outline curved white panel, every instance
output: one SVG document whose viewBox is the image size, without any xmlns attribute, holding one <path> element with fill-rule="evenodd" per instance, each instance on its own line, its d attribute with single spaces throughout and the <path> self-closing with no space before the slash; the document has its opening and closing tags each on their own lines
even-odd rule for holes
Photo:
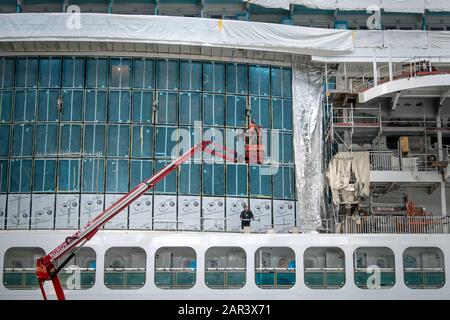
<svg viewBox="0 0 450 320">
<path fill-rule="evenodd" d="M 33 194 L 32 197 L 31 223 L 31 229 L 52 229 L 54 224 L 55 204 L 55 194 Z"/>
<path fill-rule="evenodd" d="M 201 200 L 199 196 L 178 196 L 178 213 L 179 229 L 186 230 L 195 230 L 197 231 L 201 229 Z"/>
<path fill-rule="evenodd" d="M 6 221 L 5 222 L 6 216 L 6 204 L 7 196 L 2 194 L 1 196 L 0 194 L 0 230 L 4 230 Z"/>
<path fill-rule="evenodd" d="M 152 224 L 153 202 L 153 195 L 144 195 L 132 203 L 129 208 L 129 229 L 152 229 Z"/>
<path fill-rule="evenodd" d="M 106 223 L 104 229 L 127 229 L 128 215 L 128 208 L 125 208 L 118 214 L 116 216 Z M 125 195 L 121 194 L 106 194 L 105 197 L 105 209 L 106 209 Z"/>
<path fill-rule="evenodd" d="M 252 231 L 257 232 L 263 232 L 267 230 L 272 228 L 272 201 L 268 199 L 250 199 L 250 208 L 254 215 L 256 221 L 251 223 L 251 227 Z"/>
<path fill-rule="evenodd" d="M 243 206 L 244 204 L 248 205 L 248 199 L 246 198 L 233 198 L 227 197 L 226 200 L 226 216 L 227 220 L 226 229 L 228 231 L 240 231 L 241 229 L 240 213 L 243 211 Z"/>
<path fill-rule="evenodd" d="M 273 209 L 274 227 L 276 231 L 286 232 L 295 226 L 295 201 L 275 200 L 273 202 L 274 211 Z"/>
<path fill-rule="evenodd" d="M 80 227 L 85 226 L 88 222 L 93 220 L 97 216 L 104 210 L 104 198 L 103 194 L 81 194 L 80 213 Z"/>
<path fill-rule="evenodd" d="M 177 195 L 154 195 L 154 230 L 165 230 L 169 229 L 171 230 L 176 229 L 176 224 L 177 202 Z"/>
<path fill-rule="evenodd" d="M 56 208 L 55 212 L 56 214 L 56 218 L 55 229 L 78 229 L 79 202 L 79 194 L 56 194 Z"/>
<path fill-rule="evenodd" d="M 30 205 L 31 195 L 27 194 L 9 194 L 8 197 L 7 227 L 7 229 L 28 229 L 30 220 Z"/>
<path fill-rule="evenodd" d="M 224 231 L 225 207 L 225 199 L 221 197 L 203 197 L 202 209 L 203 211 L 203 230 L 208 231 Z"/>
</svg>

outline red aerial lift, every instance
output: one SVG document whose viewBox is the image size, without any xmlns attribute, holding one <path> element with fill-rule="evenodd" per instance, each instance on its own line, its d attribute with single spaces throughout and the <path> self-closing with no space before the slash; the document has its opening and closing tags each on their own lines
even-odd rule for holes
<svg viewBox="0 0 450 320">
<path fill-rule="evenodd" d="M 44 288 L 45 281 L 51 280 L 53 284 L 58 300 L 65 300 L 65 296 L 59 279 L 58 274 L 64 267 L 76 254 L 99 230 L 103 225 L 115 216 L 172 172 L 197 152 L 206 152 L 231 162 L 238 162 L 238 153 L 223 146 L 215 144 L 211 141 L 204 141 L 201 143 L 197 144 L 171 163 L 166 166 L 149 179 L 143 181 L 127 194 L 109 207 L 86 225 L 71 236 L 67 237 L 63 243 L 62 243 L 47 255 L 37 260 L 36 273 L 40 288 L 45 301 L 47 298 Z M 262 137 L 252 137 L 255 134 L 260 135 L 261 129 L 256 130 L 254 123 L 247 134 L 251 138 L 245 140 L 246 149 L 245 156 L 246 162 L 253 163 L 263 163 L 262 146 L 250 145 L 255 142 L 262 143 Z M 56 269 L 55 262 L 61 258 L 66 254 L 70 254 Z M 256 151 L 257 155 L 251 155 Z"/>
</svg>

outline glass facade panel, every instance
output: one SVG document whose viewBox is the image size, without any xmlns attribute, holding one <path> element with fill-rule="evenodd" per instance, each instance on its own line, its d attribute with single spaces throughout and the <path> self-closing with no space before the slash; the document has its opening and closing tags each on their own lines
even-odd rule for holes
<svg viewBox="0 0 450 320">
<path fill-rule="evenodd" d="M 225 186 L 223 182 L 225 178 L 225 165 L 218 163 L 203 163 L 203 194 L 208 195 L 225 195 Z"/>
<path fill-rule="evenodd" d="M 12 88 L 14 84 L 14 58 L 0 58 L 0 88 Z"/>
<path fill-rule="evenodd" d="M 16 87 L 37 87 L 38 71 L 38 66 L 39 62 L 38 58 L 32 57 L 23 57 L 16 60 L 15 76 L 16 82 Z"/>
<path fill-rule="evenodd" d="M 88 154 L 105 155 L 105 145 L 106 125 L 98 124 L 86 124 L 84 127 L 84 152 Z"/>
<path fill-rule="evenodd" d="M 15 98 L 14 119 L 16 121 L 30 121 L 34 120 L 35 113 L 36 99 L 36 90 L 17 90 L 15 94 Z"/>
<path fill-rule="evenodd" d="M 180 66 L 181 71 L 180 80 L 180 86 L 181 90 L 190 91 L 201 91 L 202 85 L 201 76 L 202 78 L 202 63 L 199 61 L 181 61 Z"/>
<path fill-rule="evenodd" d="M 180 125 L 194 125 L 194 122 L 201 121 L 202 110 L 201 107 L 201 94 L 195 93 L 191 93 L 182 92 L 180 95 L 180 100 L 179 121 Z"/>
<path fill-rule="evenodd" d="M 60 159 L 58 165 L 58 191 L 66 192 L 70 191 L 71 192 L 78 192 L 80 187 L 80 161 L 79 159 Z"/>
<path fill-rule="evenodd" d="M 181 165 L 179 171 L 179 193 L 187 195 L 192 194 L 201 194 L 201 184 L 199 183 L 201 180 L 201 163 L 192 162 L 187 162 Z"/>
<path fill-rule="evenodd" d="M 246 64 L 227 63 L 227 93 L 238 94 L 248 94 L 248 68 Z"/>
<path fill-rule="evenodd" d="M 34 130 L 33 129 L 33 125 L 29 124 L 20 124 L 18 125 L 14 125 L 13 128 L 12 151 L 12 156 L 32 156 Z"/>
<path fill-rule="evenodd" d="M 175 170 L 164 178 L 161 182 L 156 185 L 154 189 L 156 193 L 176 193 L 177 187 L 177 182 L 176 184 L 177 176 L 177 171 Z M 162 168 L 170 163 L 170 161 L 162 160 L 156 160 L 155 165 L 155 173 L 161 170 Z"/>
<path fill-rule="evenodd" d="M 109 125 L 108 130 L 108 153 L 107 151 L 108 156 L 117 157 L 128 157 L 129 153 L 130 131 L 129 125 Z"/>
<path fill-rule="evenodd" d="M 128 191 L 128 174 L 122 174 L 129 172 L 128 164 L 128 160 L 108 159 L 107 162 L 106 188 L 106 192 L 121 192 L 123 193 Z"/>
<path fill-rule="evenodd" d="M 220 62 L 204 62 L 203 67 L 203 90 L 211 92 L 221 93 L 225 92 L 225 64 Z"/>
<path fill-rule="evenodd" d="M 247 190 L 247 165 L 243 164 L 227 164 L 227 170 L 226 179 L 227 183 L 226 188 L 226 194 L 236 196 L 247 196 L 248 191 Z"/>
<path fill-rule="evenodd" d="M 271 170 L 270 166 L 258 165 L 254 165 L 249 167 L 250 175 L 250 196 L 263 196 L 268 197 L 272 196 Z"/>
<path fill-rule="evenodd" d="M 203 99 L 203 106 L 204 112 L 203 119 L 204 125 L 220 126 L 224 126 L 225 122 L 225 99 L 224 95 L 218 95 L 204 94 Z"/>
<path fill-rule="evenodd" d="M 130 170 L 131 182 L 130 187 L 131 189 L 135 187 L 140 183 L 145 180 L 151 177 L 153 172 L 153 161 L 151 160 L 133 160 L 131 161 Z M 152 188 L 149 192 L 153 192 Z"/>
<path fill-rule="evenodd" d="M 107 109 L 107 91 L 93 90 L 86 90 L 85 103 L 85 121 L 89 121 L 104 122 L 106 121 Z"/>
<path fill-rule="evenodd" d="M 226 117 L 226 125 L 234 127 L 246 127 L 246 98 L 243 96 L 227 96 Z"/>
<path fill-rule="evenodd" d="M 133 88 L 148 89 L 154 89 L 154 69 L 155 64 L 154 60 L 150 59 L 140 58 L 135 58 L 133 62 Z"/>
<path fill-rule="evenodd" d="M 104 159 L 96 158 L 84 158 L 83 161 L 83 171 L 82 188 L 82 192 L 93 192 L 97 193 L 100 192 L 104 192 L 104 177 L 105 163 Z"/>
<path fill-rule="evenodd" d="M 8 170 L 8 161 L 6 160 L 0 160 L 0 193 L 5 193 L 7 192 L 7 188 Z"/>
<path fill-rule="evenodd" d="M 36 192 L 51 192 L 55 191 L 55 181 L 56 165 L 57 161 L 54 159 L 36 159 L 34 164 L 34 168 L 33 191 Z"/>
<path fill-rule="evenodd" d="M 6 122 L 10 121 L 11 117 L 12 103 L 12 98 L 13 94 L 12 91 L 8 90 L 0 90 L 0 122 Z M 1 64 L 1 59 L 0 62 Z"/>
<path fill-rule="evenodd" d="M 253 95 L 264 96 L 268 96 L 270 92 L 270 66 L 251 65 L 249 68 L 249 78 L 250 94 Z"/>
<path fill-rule="evenodd" d="M 10 163 L 10 175 L 9 180 L 10 184 L 9 191 L 14 193 L 21 192 L 21 193 L 26 192 L 31 192 L 32 172 L 32 159 L 12 159 Z"/>
<path fill-rule="evenodd" d="M 63 57 L 63 67 L 62 86 L 68 88 L 84 88 L 85 70 L 85 59 L 76 57 Z"/>
<path fill-rule="evenodd" d="M 44 88 L 56 88 L 61 86 L 61 69 L 62 65 L 61 62 L 61 58 L 50 57 L 48 58 L 40 58 L 39 67 L 39 87 Z"/>
<path fill-rule="evenodd" d="M 107 58 L 87 58 L 86 63 L 86 86 L 90 88 L 103 88 L 107 87 L 108 83 L 108 63 L 109 63 Z"/>
<path fill-rule="evenodd" d="M 110 86 L 116 88 L 129 88 L 131 84 L 131 59 L 121 58 L 111 58 L 110 78 Z"/>
<path fill-rule="evenodd" d="M 153 96 L 153 92 L 147 91 L 134 91 L 132 97 L 132 121 L 135 122 L 151 123 L 152 121 Z"/>
<path fill-rule="evenodd" d="M 178 120 L 177 102 L 178 98 L 178 94 L 174 92 L 158 92 L 157 115 L 157 123 L 164 124 L 177 124 Z"/>
<path fill-rule="evenodd" d="M 143 125 L 133 125 L 132 128 L 132 157 L 143 158 L 141 157 L 150 158 L 153 154 L 153 126 Z"/>
<path fill-rule="evenodd" d="M 69 90 L 67 89 L 62 91 L 62 100 L 63 104 L 62 107 L 62 114 L 61 121 L 81 121 L 82 119 L 83 103 L 84 99 L 82 90 Z"/>
<path fill-rule="evenodd" d="M 60 90 L 51 89 L 49 90 L 39 90 L 38 94 L 37 119 L 39 121 L 58 121 L 58 99 L 60 96 Z"/>
<path fill-rule="evenodd" d="M 157 60 L 157 68 L 156 75 L 157 85 L 157 89 L 170 90 L 177 90 L 179 86 L 179 60 Z"/>
<path fill-rule="evenodd" d="M 61 124 L 60 129 L 60 153 L 64 155 L 64 154 L 81 153 L 81 125 L 77 124 Z"/>
<path fill-rule="evenodd" d="M 54 156 L 57 152 L 58 125 L 54 124 L 38 124 L 36 127 L 35 156 Z"/>
<path fill-rule="evenodd" d="M 130 109 L 131 111 L 130 105 L 131 101 L 130 92 L 122 90 L 120 91 L 110 91 L 109 99 L 108 120 L 110 122 L 129 122 L 130 116 Z"/>
<path fill-rule="evenodd" d="M 0 148 L 0 156 L 5 156 L 5 157 L 9 155 L 9 144 L 10 130 L 10 126 L 8 125 L 0 125 L 0 135 L 1 139 Z"/>
</svg>

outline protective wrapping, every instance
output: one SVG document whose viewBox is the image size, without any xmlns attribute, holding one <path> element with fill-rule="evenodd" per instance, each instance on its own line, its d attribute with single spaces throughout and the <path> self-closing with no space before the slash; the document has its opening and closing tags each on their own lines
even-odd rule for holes
<svg viewBox="0 0 450 320">
<path fill-rule="evenodd" d="M 428 36 L 429 44 L 430 48 L 447 49 L 450 49 L 450 32 L 442 31 L 436 31 L 434 32 L 429 32 Z"/>
<path fill-rule="evenodd" d="M 117 15 L 86 13 L 75 15 L 59 13 L 24 13 L 20 14 L 0 14 L 0 41 L 4 42 L 23 41 L 75 41 L 172 44 L 244 49 L 298 54 L 331 53 L 338 51 L 350 51 L 353 47 L 351 31 L 345 30 L 340 30 L 312 28 L 266 23 L 198 18 L 140 15 Z"/>
<path fill-rule="evenodd" d="M 302 232 L 314 232 L 321 224 L 321 218 L 320 214 L 321 208 L 323 189 L 322 154 L 322 102 L 323 98 L 322 75 L 322 70 L 312 65 L 294 61 L 292 71 L 293 105 L 294 133 L 294 152 L 296 168 L 296 183 L 299 207 L 298 222 L 299 227 Z"/>
</svg>

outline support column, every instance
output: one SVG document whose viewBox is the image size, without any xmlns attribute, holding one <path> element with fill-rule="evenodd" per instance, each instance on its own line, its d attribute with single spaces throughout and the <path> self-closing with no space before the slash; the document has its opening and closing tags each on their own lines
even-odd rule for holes
<svg viewBox="0 0 450 320">
<path fill-rule="evenodd" d="M 443 181 L 440 186 L 441 202 L 441 215 L 444 216 L 442 217 L 447 216 L 446 205 L 446 183 L 447 182 Z"/>
<path fill-rule="evenodd" d="M 441 112 L 441 106 L 438 106 L 438 110 L 436 118 L 437 128 L 438 155 L 438 161 L 440 162 L 444 161 L 443 154 L 442 133 L 440 129 L 442 125 Z M 446 206 L 446 184 L 445 180 L 440 183 L 441 206 L 441 213 L 442 217 L 447 215 Z"/>
<path fill-rule="evenodd" d="M 376 53 L 376 49 L 374 49 L 373 54 L 373 74 L 374 82 L 374 86 L 378 85 L 378 74 L 377 70 Z"/>
</svg>

